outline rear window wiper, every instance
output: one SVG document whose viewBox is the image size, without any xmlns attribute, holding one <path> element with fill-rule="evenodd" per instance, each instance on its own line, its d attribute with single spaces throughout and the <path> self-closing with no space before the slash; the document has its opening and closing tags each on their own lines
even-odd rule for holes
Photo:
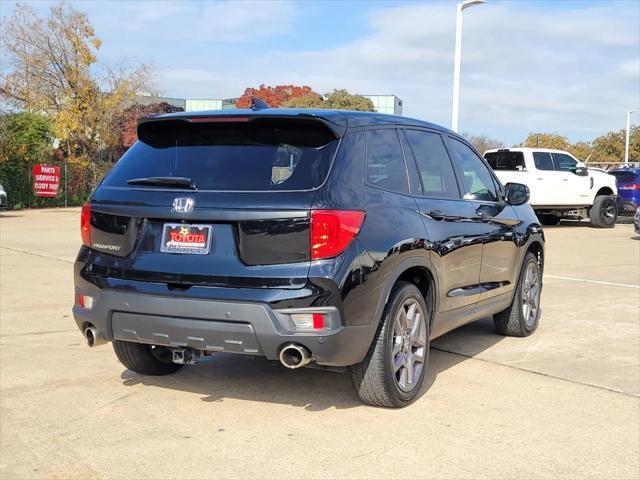
<svg viewBox="0 0 640 480">
<path fill-rule="evenodd" d="M 196 189 L 197 187 L 190 178 L 184 177 L 144 177 L 142 178 L 136 178 L 128 180 L 127 183 L 131 185 L 143 185 L 167 187 L 176 187 L 192 189 Z"/>
</svg>

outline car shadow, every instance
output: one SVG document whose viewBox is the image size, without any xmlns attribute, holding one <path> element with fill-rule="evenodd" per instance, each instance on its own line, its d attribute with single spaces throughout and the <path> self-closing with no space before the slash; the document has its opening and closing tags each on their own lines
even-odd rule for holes
<svg viewBox="0 0 640 480">
<path fill-rule="evenodd" d="M 562 220 L 559 224 L 555 225 L 550 225 L 544 226 L 544 230 L 562 229 L 563 228 L 570 227 L 593 228 L 590 222 L 586 221 L 574 220 Z"/>
<path fill-rule="evenodd" d="M 121 375 L 124 385 L 132 386 L 141 384 L 198 394 L 203 402 L 222 402 L 226 399 L 233 399 L 289 405 L 303 408 L 308 411 L 321 411 L 332 408 L 343 409 L 363 406 L 353 389 L 348 372 L 340 373 L 310 368 L 287 370 L 277 362 L 271 362 L 262 357 L 217 353 L 194 365 L 186 366 L 173 375 L 157 377 L 141 375 L 126 369 Z M 439 374 L 496 344 L 502 339 L 485 320 L 480 320 L 441 337 L 432 344 L 427 373 L 419 396 L 424 395 L 436 380 Z"/>
</svg>

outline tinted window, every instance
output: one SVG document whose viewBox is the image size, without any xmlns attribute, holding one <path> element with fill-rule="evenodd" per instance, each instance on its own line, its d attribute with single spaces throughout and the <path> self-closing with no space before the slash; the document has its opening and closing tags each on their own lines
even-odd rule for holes
<svg viewBox="0 0 640 480">
<path fill-rule="evenodd" d="M 422 187 L 422 191 L 425 196 L 434 196 L 452 198 L 459 198 L 459 193 L 452 165 L 440 135 L 428 132 L 412 130 L 406 130 L 406 135 L 417 166 Z"/>
<path fill-rule="evenodd" d="M 492 175 L 487 167 L 481 159 L 477 156 L 473 150 L 463 143 L 455 139 L 451 138 L 451 146 L 454 152 L 463 175 L 463 185 L 465 189 L 464 198 L 469 200 L 492 201 L 497 201 L 498 197 Z"/>
<path fill-rule="evenodd" d="M 192 123 L 185 121 L 165 121 L 142 124 L 139 130 L 139 140 L 127 151 L 104 181 L 106 186 L 127 186 L 127 181 L 135 178 L 176 176 L 190 178 L 200 190 L 300 190 L 318 187 L 325 179 L 338 142 L 334 135 L 319 122 L 261 119 L 247 122 L 225 123 Z"/>
<path fill-rule="evenodd" d="M 640 173 L 637 173 L 631 170 L 615 170 L 613 171 L 609 171 L 609 174 L 614 175 L 616 179 L 618 185 L 625 184 L 631 184 L 640 183 Z"/>
<path fill-rule="evenodd" d="M 570 155 L 564 154 L 554 153 L 553 155 L 555 162 L 555 166 L 557 170 L 564 171 L 571 171 L 575 170 L 577 163 Z"/>
<path fill-rule="evenodd" d="M 555 170 L 552 158 L 550 153 L 544 152 L 533 152 L 534 163 L 536 168 L 539 170 Z"/>
<path fill-rule="evenodd" d="M 517 170 L 524 170 L 525 166 L 524 157 L 522 152 L 514 152 L 507 151 L 503 152 L 493 152 L 487 153 L 483 156 L 487 161 L 493 170 L 508 170 L 512 171 Z"/>
<path fill-rule="evenodd" d="M 387 130 L 369 130 L 366 135 L 367 139 L 367 166 L 366 171 L 368 182 L 380 188 L 387 190 L 404 193 L 408 192 L 406 172 L 405 167 L 404 160 L 397 133 L 395 129 Z"/>
</svg>

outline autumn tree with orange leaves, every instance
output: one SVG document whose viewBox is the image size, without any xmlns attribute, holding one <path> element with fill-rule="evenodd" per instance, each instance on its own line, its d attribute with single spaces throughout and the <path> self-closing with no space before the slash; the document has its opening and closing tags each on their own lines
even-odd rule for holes
<svg viewBox="0 0 640 480">
<path fill-rule="evenodd" d="M 243 94 L 236 102 L 236 108 L 250 108 L 251 104 L 251 98 L 255 96 L 267 102 L 270 106 L 275 108 L 280 107 L 286 102 L 292 99 L 309 95 L 315 95 L 321 97 L 308 86 L 282 85 L 272 86 L 261 85 L 257 88 L 247 87 Z"/>
</svg>

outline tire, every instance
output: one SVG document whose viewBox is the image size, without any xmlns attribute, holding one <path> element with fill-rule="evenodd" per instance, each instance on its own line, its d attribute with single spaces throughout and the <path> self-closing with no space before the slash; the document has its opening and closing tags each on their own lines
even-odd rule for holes
<svg viewBox="0 0 640 480">
<path fill-rule="evenodd" d="M 617 204 L 614 195 L 598 195 L 595 199 L 589 213 L 592 226 L 599 228 L 613 228 L 617 219 Z"/>
<path fill-rule="evenodd" d="M 113 347 L 118 360 L 128 369 L 143 375 L 158 376 L 166 375 L 174 373 L 183 366 L 180 364 L 171 363 L 171 351 L 165 347 L 154 346 L 146 344 L 114 340 Z"/>
<path fill-rule="evenodd" d="M 498 333 L 508 336 L 523 337 L 531 335 L 538 327 L 541 311 L 540 307 L 541 281 L 541 270 L 536 257 L 533 253 L 528 252 L 525 257 L 521 270 L 513 301 L 510 307 L 503 311 L 494 315 L 494 324 Z M 529 280 L 528 274 L 535 275 L 535 292 L 530 293 L 533 287 Z"/>
<path fill-rule="evenodd" d="M 361 400 L 371 405 L 385 407 L 404 407 L 415 399 L 420 391 L 425 375 L 428 362 L 429 348 L 429 324 L 431 316 L 422 294 L 415 285 L 407 282 L 398 282 L 394 287 L 385 306 L 377 333 L 363 362 L 349 367 L 353 385 Z M 411 324 L 418 326 L 410 329 Z M 411 362 L 407 367 L 407 359 Z"/>
<path fill-rule="evenodd" d="M 541 214 L 537 216 L 539 220 L 542 225 L 551 226 L 556 225 L 560 222 L 561 218 L 561 217 L 551 214 Z"/>
</svg>

